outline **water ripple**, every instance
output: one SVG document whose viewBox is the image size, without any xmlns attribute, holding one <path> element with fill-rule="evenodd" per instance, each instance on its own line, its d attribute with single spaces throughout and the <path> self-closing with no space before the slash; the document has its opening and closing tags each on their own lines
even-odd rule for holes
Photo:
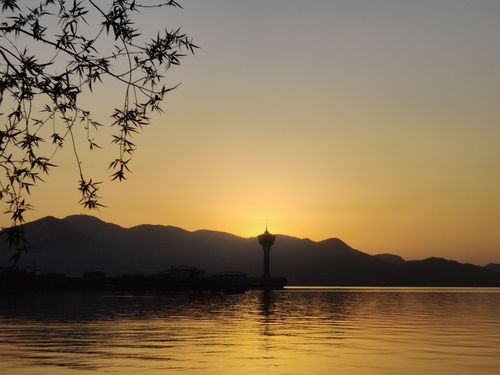
<svg viewBox="0 0 500 375">
<path fill-rule="evenodd" d="M 332 289 L 298 289 L 270 292 L 255 291 L 240 295 L 202 295 L 180 294 L 160 296 L 121 296 L 87 293 L 78 294 L 4 295 L 0 301 L 0 357 L 2 373 L 19 375 L 53 373 L 161 374 L 166 373 L 221 374 L 245 373 L 250 374 L 330 374 L 334 371 L 345 374 L 495 374 L 500 373 L 498 350 L 500 346 L 500 292 L 494 289 L 364 288 L 336 288 Z"/>
</svg>

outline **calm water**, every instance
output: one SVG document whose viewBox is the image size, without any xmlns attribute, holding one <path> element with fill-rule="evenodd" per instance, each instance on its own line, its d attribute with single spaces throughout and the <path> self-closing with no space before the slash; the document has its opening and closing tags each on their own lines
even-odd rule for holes
<svg viewBox="0 0 500 375">
<path fill-rule="evenodd" d="M 500 289 L 397 289 L 344 288 L 312 290 L 297 289 L 271 292 L 254 291 L 241 295 L 203 295 L 175 294 L 159 296 L 126 296 L 87 293 L 20 295 L 0 295 L 0 373 L 9 374 L 230 374 L 500 374 Z"/>
</svg>

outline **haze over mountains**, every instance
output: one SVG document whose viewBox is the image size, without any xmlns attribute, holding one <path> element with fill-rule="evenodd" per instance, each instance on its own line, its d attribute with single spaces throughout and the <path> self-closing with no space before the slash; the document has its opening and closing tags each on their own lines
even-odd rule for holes
<svg viewBox="0 0 500 375">
<path fill-rule="evenodd" d="M 32 249 L 22 255 L 21 266 L 36 266 L 44 273 L 57 272 L 72 276 L 80 276 L 87 271 L 103 271 L 110 276 L 128 273 L 140 273 L 149 274 L 163 271 L 177 265 L 188 265 L 204 269 L 210 274 L 228 271 L 243 271 L 252 276 L 260 276 L 262 269 L 262 251 L 255 238 L 243 238 L 228 233 L 204 230 L 190 232 L 173 226 L 143 225 L 127 228 L 104 222 L 92 216 L 76 215 L 60 219 L 48 217 L 26 224 L 25 229 Z M 351 248 L 339 239 L 333 238 L 318 242 L 282 235 L 278 235 L 272 251 L 272 275 L 287 277 L 290 284 L 361 285 L 500 285 L 500 265 L 493 264 L 483 267 L 436 258 L 414 261 L 406 261 L 397 255 L 383 254 L 373 256 Z M 1 244 L 0 266 L 7 266 L 10 254 L 5 244 Z"/>
</svg>

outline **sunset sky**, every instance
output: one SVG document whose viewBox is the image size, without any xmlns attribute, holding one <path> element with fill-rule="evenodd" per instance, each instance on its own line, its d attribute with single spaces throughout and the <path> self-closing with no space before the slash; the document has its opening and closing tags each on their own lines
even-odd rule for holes
<svg viewBox="0 0 500 375">
<path fill-rule="evenodd" d="M 249 237 L 261 233 L 268 222 L 271 232 L 318 240 L 337 236 L 352 246 L 369 253 L 392 252 L 409 259 L 437 256 L 481 264 L 500 261 L 500 0 L 323 0 L 303 1 L 183 0 L 183 9 L 156 13 L 139 25 L 145 34 L 181 26 L 201 48 L 194 57 L 187 57 L 168 79 L 171 84 L 183 82 L 165 101 L 165 114 L 154 117 L 153 125 L 135 138 L 138 148 L 132 167 L 133 173 L 125 183 L 106 182 L 101 189 L 105 208 L 95 213 L 99 218 L 125 226 L 147 223 L 179 226 L 189 230 L 214 229 Z M 86 212 L 78 204 L 78 172 L 69 146 L 56 156 L 55 163 L 60 166 L 31 194 L 35 209 L 25 217 L 28 221 L 48 215 L 59 217 Z M 83 169 L 96 180 L 109 180 L 108 164 L 115 156 L 112 146 L 87 154 L 82 150 Z M 103 122 L 112 109 L 108 101 L 121 93 L 107 86 L 88 100 Z M 109 138 L 100 143 L 107 147 Z M 9 223 L 4 214 L 2 224 Z"/>
</svg>

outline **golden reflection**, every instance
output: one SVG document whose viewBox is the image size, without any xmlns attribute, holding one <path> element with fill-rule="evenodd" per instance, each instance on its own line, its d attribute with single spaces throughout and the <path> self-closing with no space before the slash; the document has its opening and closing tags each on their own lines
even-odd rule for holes
<svg viewBox="0 0 500 375">
<path fill-rule="evenodd" d="M 420 288 L 418 292 L 411 288 L 373 288 L 369 291 L 364 288 L 334 289 L 296 289 L 280 291 L 251 291 L 242 295 L 171 293 L 163 295 L 110 295 L 94 293 L 38 295 L 10 295 L 0 301 L 0 368 L 10 374 L 77 373 L 163 374 L 177 371 L 207 374 L 232 374 L 244 371 L 249 374 L 329 374 L 339 369 L 344 373 L 366 374 L 407 373 L 414 374 L 447 372 L 451 368 L 458 375 L 474 373 L 477 368 L 486 368 L 485 374 L 499 372 L 497 349 L 500 344 L 500 328 L 497 317 L 500 312 L 498 290 L 477 292 L 472 288 L 458 292 L 451 288 Z"/>
</svg>

